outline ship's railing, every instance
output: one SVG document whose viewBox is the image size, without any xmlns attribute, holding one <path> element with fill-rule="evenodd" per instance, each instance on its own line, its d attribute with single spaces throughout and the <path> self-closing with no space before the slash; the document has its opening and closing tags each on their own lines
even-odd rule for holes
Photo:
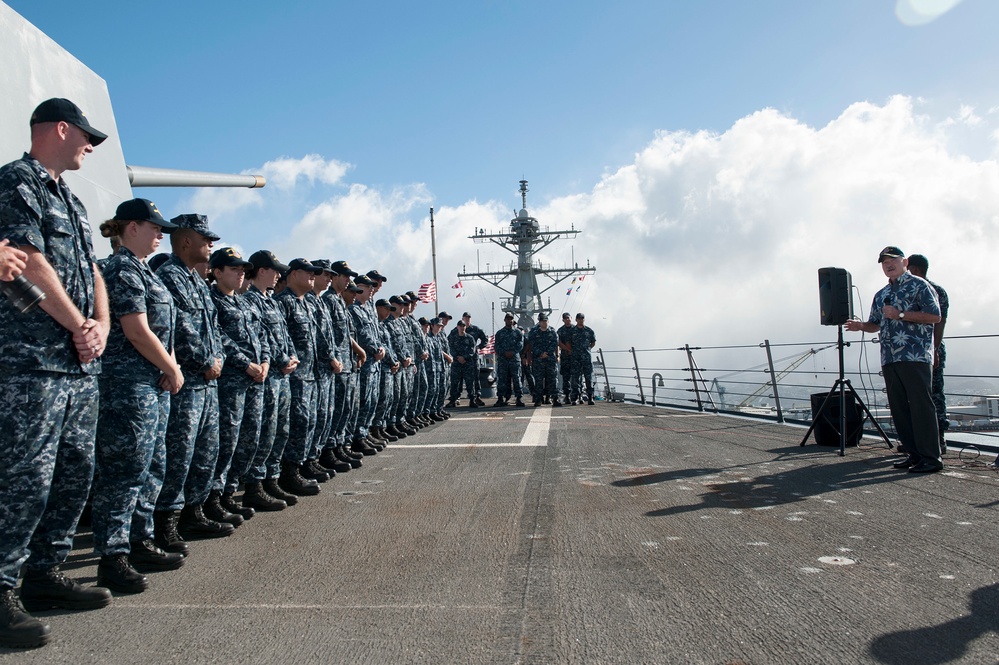
<svg viewBox="0 0 999 665">
<path fill-rule="evenodd" d="M 647 349 L 597 349 L 595 356 L 595 390 L 606 399 L 764 419 L 799 425 L 810 425 L 813 415 L 813 395 L 827 395 L 840 375 L 838 346 L 835 341 L 776 343 L 766 340 L 755 344 L 716 346 L 686 344 L 671 348 Z M 988 365 L 980 360 L 994 358 L 998 334 L 949 336 L 945 340 L 947 358 L 944 372 L 949 426 L 947 440 L 989 452 L 999 452 L 999 397 L 991 401 L 988 396 L 999 396 L 999 372 L 988 373 Z M 894 436 L 882 375 L 878 337 L 848 340 L 844 348 L 843 374 L 888 435 Z M 867 420 L 865 432 L 876 435 L 873 425 Z M 994 415 L 988 414 L 990 401 Z"/>
</svg>

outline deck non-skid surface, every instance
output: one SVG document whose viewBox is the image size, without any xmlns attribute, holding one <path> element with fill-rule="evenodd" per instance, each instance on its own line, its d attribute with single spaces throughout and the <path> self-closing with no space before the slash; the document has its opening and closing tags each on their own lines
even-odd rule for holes
<svg viewBox="0 0 999 665">
<path fill-rule="evenodd" d="M 873 440 L 839 458 L 837 449 L 797 445 L 805 430 L 770 423 L 629 405 L 599 404 L 594 407 L 456 410 L 452 420 L 421 431 L 323 485 L 322 494 L 283 512 L 257 515 L 227 540 L 195 542 L 184 568 L 154 575 L 147 593 L 116 597 L 111 607 L 90 613 L 44 612 L 54 634 L 49 646 L 35 651 L 0 651 L 0 663 L 805 663 L 994 663 L 999 661 L 999 477 L 982 463 L 965 465 L 952 455 L 942 474 L 923 476 L 892 470 L 893 454 Z M 92 583 L 97 569 L 88 532 L 82 531 L 66 572 Z"/>
</svg>

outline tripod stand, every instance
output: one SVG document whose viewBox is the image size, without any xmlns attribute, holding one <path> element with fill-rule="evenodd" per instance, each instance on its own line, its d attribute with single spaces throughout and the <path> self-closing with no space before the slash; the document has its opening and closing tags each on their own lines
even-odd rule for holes
<svg viewBox="0 0 999 665">
<path fill-rule="evenodd" d="M 845 456 L 845 452 L 847 436 L 846 429 L 846 395 L 848 391 L 863 410 L 866 415 L 856 427 L 862 431 L 864 421 L 869 418 L 890 450 L 894 447 L 884 431 L 852 386 L 849 380 L 844 379 L 844 348 L 847 344 L 843 340 L 843 327 L 841 323 L 838 327 L 838 339 L 837 346 L 838 350 L 839 378 L 836 380 L 820 406 L 812 423 L 801 441 L 800 446 L 804 446 L 818 423 L 818 417 L 822 415 L 828 402 L 834 395 L 839 394 L 839 414 L 840 456 Z"/>
</svg>

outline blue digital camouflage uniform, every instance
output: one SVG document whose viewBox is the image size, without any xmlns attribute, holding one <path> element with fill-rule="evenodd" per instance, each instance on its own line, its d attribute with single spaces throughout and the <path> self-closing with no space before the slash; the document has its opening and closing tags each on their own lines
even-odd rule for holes
<svg viewBox="0 0 999 665">
<path fill-rule="evenodd" d="M 269 478 L 277 478 L 280 474 L 280 463 L 283 450 L 278 450 L 274 445 L 280 431 L 282 441 L 286 441 L 289 433 L 291 398 L 289 376 L 281 373 L 288 366 L 295 353 L 289 334 L 283 311 L 271 296 L 263 293 L 252 284 L 243 296 L 243 302 L 256 307 L 266 332 L 271 355 L 271 366 L 264 387 L 264 399 L 259 442 L 246 478 L 252 481 L 262 481 Z"/>
<path fill-rule="evenodd" d="M 571 380 L 571 353 L 563 350 L 560 356 L 559 367 L 559 371 L 562 382 L 562 394 L 564 398 L 569 399 L 572 393 Z M 571 337 L 572 325 L 562 325 L 556 331 L 559 343 L 571 345 Z"/>
<path fill-rule="evenodd" d="M 392 424 L 388 419 L 393 409 L 396 396 L 395 375 L 392 371 L 392 367 L 396 364 L 396 359 L 390 327 L 387 319 L 377 323 L 381 345 L 385 350 L 385 356 L 379 364 L 379 391 L 378 402 L 373 423 L 377 427 L 386 427 Z"/>
<path fill-rule="evenodd" d="M 905 271 L 895 282 L 890 282 L 875 294 L 868 322 L 880 325 L 880 355 L 892 419 L 900 441 L 908 450 L 929 463 L 940 464 L 939 433 L 931 392 L 933 352 L 933 325 L 884 318 L 882 309 L 887 303 L 905 312 L 916 311 L 939 315 L 940 309 L 935 290 L 923 279 Z"/>
<path fill-rule="evenodd" d="M 516 326 L 500 328 L 496 333 L 494 341 L 497 379 L 498 386 L 497 393 L 500 399 L 509 399 L 513 394 L 518 400 L 522 398 L 523 393 L 520 370 L 521 365 L 520 354 L 524 345 L 524 334 Z M 512 357 L 507 357 L 508 353 Z"/>
<path fill-rule="evenodd" d="M 81 367 L 70 334 L 39 307 L 22 315 L 4 298 L 0 298 L 0 427 L 6 441 L 0 450 L 0 588 L 14 588 L 22 565 L 44 570 L 64 562 L 72 547 L 73 536 L 89 492 L 94 466 L 94 439 L 98 410 L 98 360 Z M 84 206 L 61 179 L 54 181 L 38 161 L 26 154 L 20 159 L 0 168 L 0 238 L 8 238 L 14 245 L 31 245 L 46 257 L 73 303 L 86 318 L 92 318 L 97 294 L 91 233 Z"/>
<path fill-rule="evenodd" d="M 945 343 L 941 340 L 940 346 L 935 349 L 935 354 L 938 361 L 933 366 L 931 384 L 931 391 L 938 423 L 939 432 L 941 443 L 943 443 L 944 433 L 950 426 L 946 416 L 947 410 L 944 382 L 944 371 L 946 360 L 946 352 Z M 949 298 L 945 289 L 932 281 L 927 280 L 930 285 L 936 292 L 938 300 L 942 322 L 946 322 L 949 310 Z"/>
<path fill-rule="evenodd" d="M 288 436 L 283 438 L 279 431 L 274 448 L 281 447 L 284 461 L 300 466 L 304 462 L 315 433 L 316 423 L 316 414 L 314 409 L 316 388 L 315 372 L 316 346 L 315 322 L 310 308 L 303 298 L 298 298 L 291 289 L 286 289 L 274 297 L 284 312 L 290 338 L 300 363 L 291 375 L 291 416 Z"/>
<path fill-rule="evenodd" d="M 245 373 L 249 365 L 270 363 L 269 338 L 258 310 L 252 303 L 243 303 L 243 295 L 225 295 L 214 284 L 209 291 L 216 305 L 226 358 L 219 381 L 219 408 L 220 438 L 219 453 L 212 485 L 213 490 L 232 494 L 249 470 L 257 451 L 264 405 L 264 384 L 256 382 Z"/>
<path fill-rule="evenodd" d="M 427 380 L 427 395 L 421 413 L 425 415 L 438 412 L 437 405 L 439 395 L 439 378 L 443 368 L 443 359 L 442 350 L 439 339 L 429 331 L 425 338 L 429 356 L 425 364 L 425 368 Z"/>
<path fill-rule="evenodd" d="M 558 346 L 558 335 L 554 328 L 549 327 L 545 330 L 541 329 L 540 324 L 533 327 L 527 335 L 531 350 L 531 369 L 533 373 L 535 390 L 533 397 L 536 402 L 547 396 L 554 400 L 558 400 L 558 393 L 556 381 L 556 369 Z M 547 353 L 547 357 L 542 357 Z"/>
<path fill-rule="evenodd" d="M 575 401 L 580 399 L 584 383 L 587 397 L 592 399 L 593 393 L 593 372 L 591 354 L 591 348 L 596 342 L 595 334 L 592 329 L 585 325 L 581 327 L 577 325 L 573 327 L 569 335 L 571 343 L 570 367 L 571 371 L 570 382 L 571 388 L 570 399 Z"/>
<path fill-rule="evenodd" d="M 474 398 L 475 391 L 474 384 L 478 382 L 478 370 L 473 357 L 477 355 L 476 339 L 467 334 L 463 335 L 456 334 L 453 339 L 448 339 L 451 347 L 451 353 L 454 360 L 451 371 L 450 401 L 456 401 L 460 394 L 462 383 L 464 383 L 470 399 Z M 459 360 L 464 359 L 464 364 Z"/>
<path fill-rule="evenodd" d="M 112 322 L 100 380 L 100 409 L 96 441 L 97 474 L 95 479 L 92 518 L 95 551 L 103 556 L 129 553 L 131 541 L 141 541 L 153 538 L 153 511 L 162 485 L 165 468 L 165 440 L 171 395 L 157 385 L 162 375 L 159 368 L 142 356 L 125 336 L 120 321 L 126 315 L 145 314 L 149 328 L 169 354 L 173 350 L 176 313 L 173 297 L 159 278 L 129 249 L 122 247 L 104 269 Z"/>
<path fill-rule="evenodd" d="M 304 295 L 306 301 L 312 309 L 315 318 L 317 335 L 316 367 L 317 389 L 316 409 L 317 425 L 308 455 L 308 459 L 317 459 L 321 453 L 333 427 L 334 415 L 333 408 L 335 404 L 334 372 L 331 364 L 334 359 L 339 360 L 336 350 L 331 314 L 326 303 L 312 291 Z"/>
<path fill-rule="evenodd" d="M 177 511 L 188 505 L 201 505 L 208 497 L 218 457 L 219 436 L 217 380 L 207 380 L 204 375 L 217 361 L 224 361 L 221 331 L 218 326 L 217 312 L 206 281 L 174 254 L 155 272 L 173 296 L 177 311 L 175 342 L 175 354 L 185 379 L 184 387 L 172 397 L 166 437 L 166 468 L 164 482 L 156 506 L 156 510 Z"/>
<path fill-rule="evenodd" d="M 330 314 L 337 357 L 341 359 L 343 366 L 342 372 L 334 377 L 334 388 L 333 425 L 324 447 L 344 447 L 347 443 L 347 431 L 349 422 L 356 414 L 358 405 L 357 384 L 358 378 L 356 360 L 350 341 L 354 338 L 354 326 L 353 317 L 347 312 L 347 306 L 342 297 L 330 289 L 321 297 L 327 304 Z"/>
<path fill-rule="evenodd" d="M 357 336 L 356 340 L 368 356 L 359 373 L 359 404 L 356 421 L 351 436 L 355 439 L 364 439 L 368 434 L 368 428 L 373 421 L 378 401 L 378 391 L 380 387 L 379 362 L 374 358 L 381 345 L 377 327 L 371 316 L 371 312 L 357 300 L 347 309 L 353 318 Z"/>
<path fill-rule="evenodd" d="M 445 402 L 448 398 L 450 383 L 450 364 L 443 358 L 443 354 L 451 355 L 450 345 L 446 334 L 442 328 L 435 336 L 442 354 L 441 363 L 441 370 L 437 376 L 438 385 L 436 391 L 437 398 L 434 412 L 439 412 L 443 411 Z"/>
<path fill-rule="evenodd" d="M 413 390 L 415 371 L 415 366 L 413 362 L 415 351 L 414 342 L 411 329 L 404 316 L 394 314 L 389 317 L 394 335 L 397 357 L 400 363 L 400 368 L 397 373 L 398 381 L 398 391 L 391 419 L 393 423 L 400 423 L 406 420 L 410 396 Z M 402 363 L 407 357 L 411 361 L 408 367 L 402 367 Z"/>
<path fill-rule="evenodd" d="M 427 383 L 424 362 L 421 355 L 426 351 L 426 340 L 422 328 L 416 319 L 411 314 L 402 318 L 408 327 L 408 332 L 413 345 L 412 386 L 406 409 L 406 418 L 410 419 L 421 413 L 422 405 L 426 398 Z"/>
</svg>

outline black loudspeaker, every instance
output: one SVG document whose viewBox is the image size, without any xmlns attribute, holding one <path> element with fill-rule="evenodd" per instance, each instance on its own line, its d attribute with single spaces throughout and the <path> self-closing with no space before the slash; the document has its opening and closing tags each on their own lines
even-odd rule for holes
<svg viewBox="0 0 999 665">
<path fill-rule="evenodd" d="M 820 321 L 822 325 L 838 326 L 845 323 L 853 317 L 852 287 L 852 279 L 850 273 L 844 269 L 832 267 L 818 269 L 820 308 Z"/>
<path fill-rule="evenodd" d="M 826 402 L 825 407 L 820 414 L 819 410 L 829 393 L 816 393 L 811 395 L 811 408 L 814 427 L 813 431 L 816 443 L 823 446 L 840 446 L 840 397 L 837 390 Z M 846 446 L 856 446 L 862 436 L 863 424 L 861 407 L 852 393 L 847 392 L 845 396 L 846 416 Z"/>
</svg>

